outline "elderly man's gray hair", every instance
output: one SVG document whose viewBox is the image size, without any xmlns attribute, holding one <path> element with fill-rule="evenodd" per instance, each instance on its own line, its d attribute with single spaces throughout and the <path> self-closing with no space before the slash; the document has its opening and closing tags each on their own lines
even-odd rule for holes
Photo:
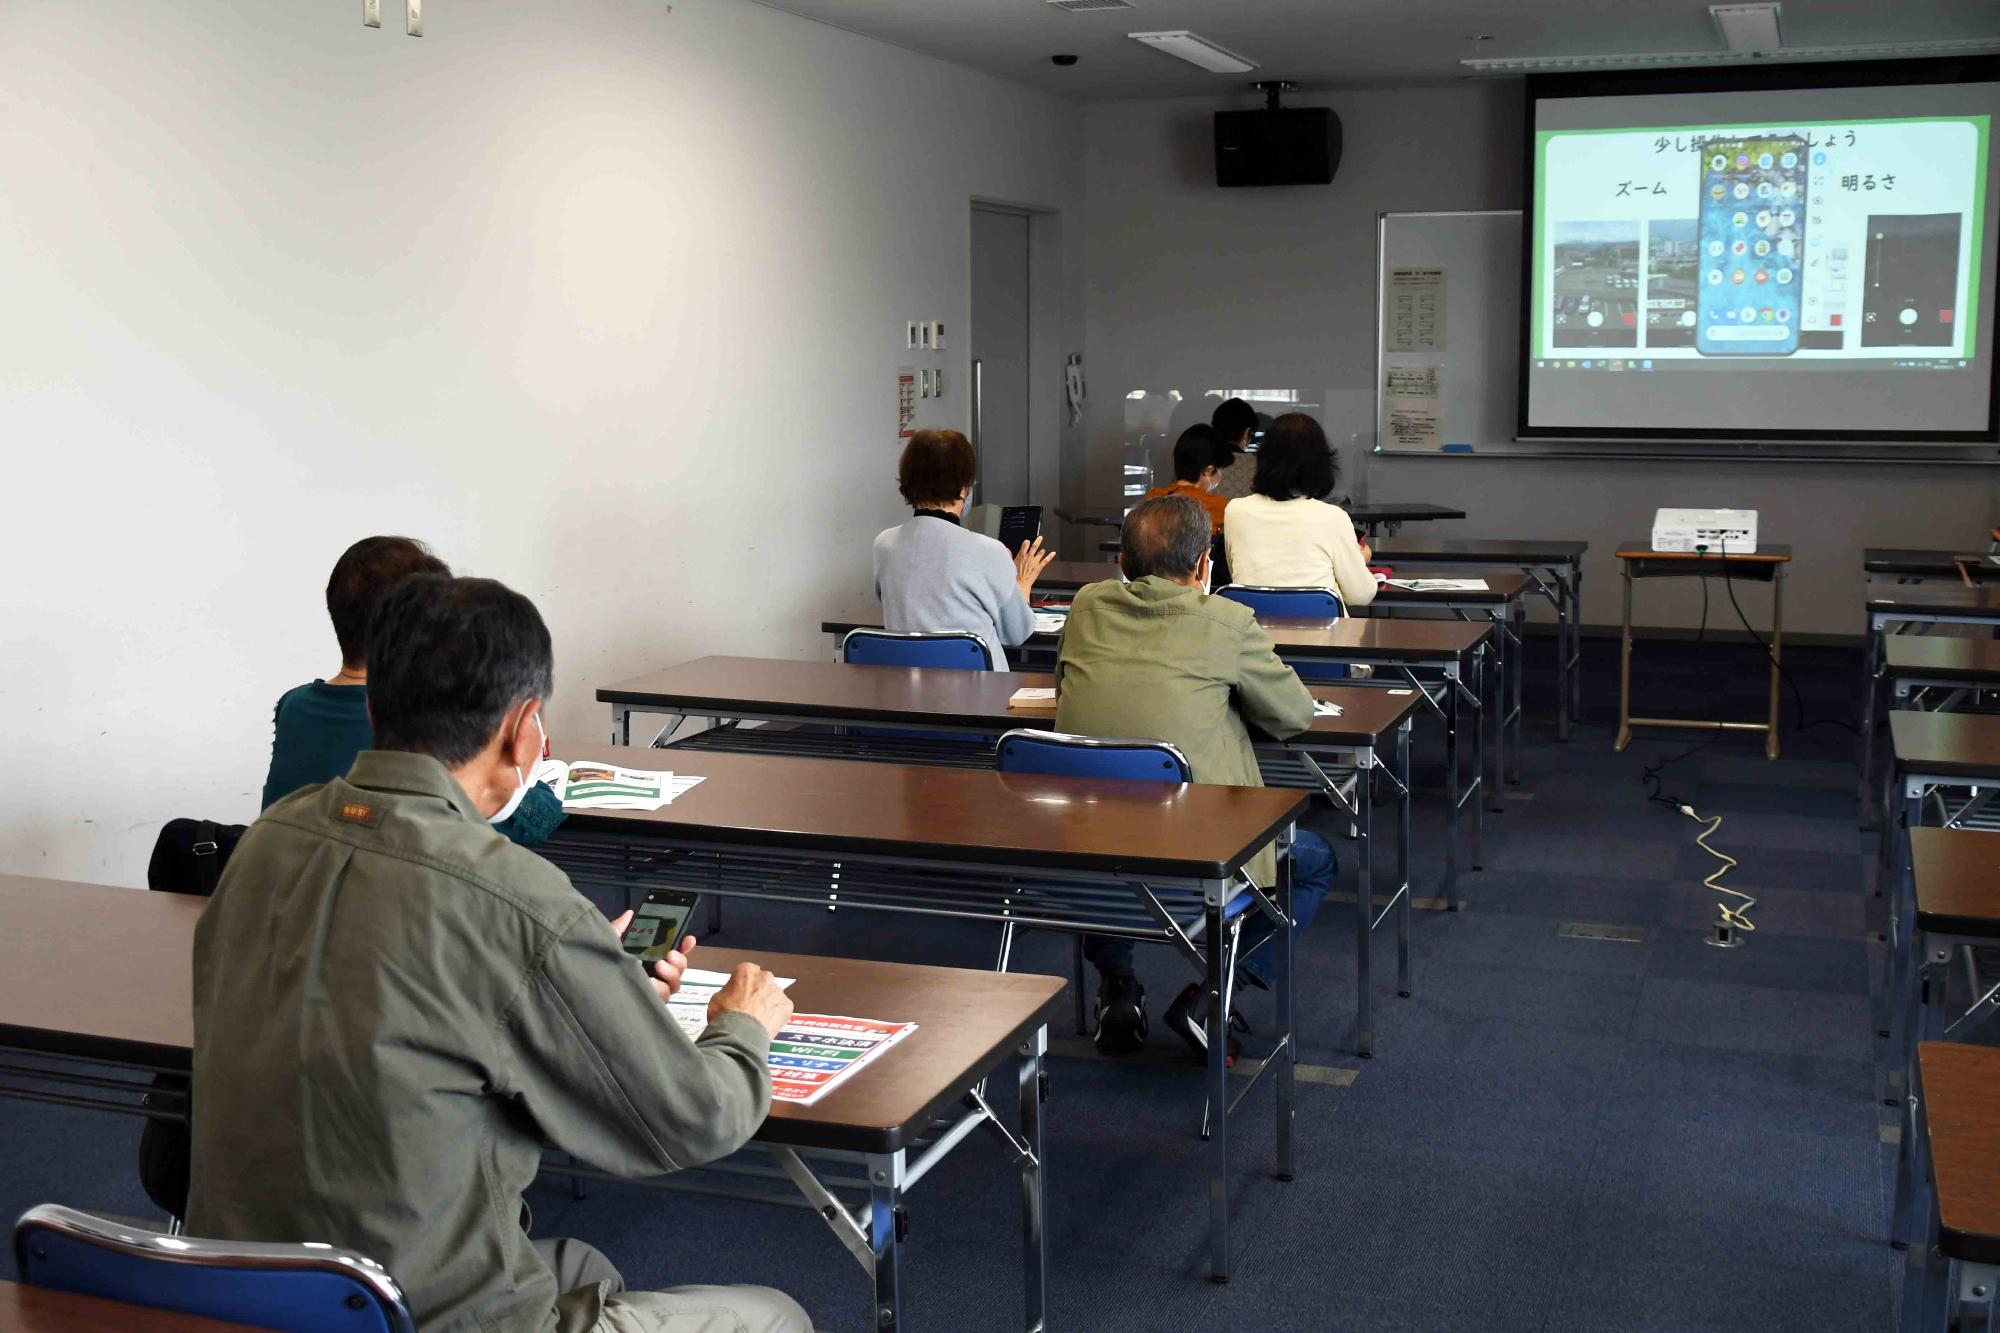
<svg viewBox="0 0 2000 1333">
<path fill-rule="evenodd" d="M 1126 515 L 1121 532 L 1120 558 L 1127 578 L 1134 581 L 1152 574 L 1183 581 L 1193 574 L 1203 554 L 1210 550 L 1212 526 L 1206 511 L 1197 501 L 1183 496 L 1166 496 L 1146 500 Z"/>
</svg>

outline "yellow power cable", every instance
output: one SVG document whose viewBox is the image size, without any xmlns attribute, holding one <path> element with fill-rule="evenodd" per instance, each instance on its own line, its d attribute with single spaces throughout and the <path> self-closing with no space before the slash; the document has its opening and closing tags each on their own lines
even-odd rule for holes
<svg viewBox="0 0 2000 1333">
<path fill-rule="evenodd" d="M 1722 862 L 1702 883 L 1716 894 L 1725 894 L 1742 901 L 1741 907 L 1733 907 L 1721 901 L 1717 903 L 1723 922 L 1741 932 L 1750 933 L 1756 929 L 1747 914 L 1756 904 L 1756 898 L 1718 882 L 1727 872 L 1738 864 L 1737 860 L 1709 844 L 1708 838 L 1718 830 L 1723 822 L 1723 816 L 1703 817 L 1685 803 L 1676 808 L 1695 822 L 1707 825 L 1695 840 L 1702 849 Z"/>
</svg>

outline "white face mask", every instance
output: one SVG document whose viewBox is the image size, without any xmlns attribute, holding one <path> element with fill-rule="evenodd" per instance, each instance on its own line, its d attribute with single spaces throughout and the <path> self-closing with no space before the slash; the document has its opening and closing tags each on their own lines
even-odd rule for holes
<svg viewBox="0 0 2000 1333">
<path fill-rule="evenodd" d="M 489 823 L 497 825 L 505 821 L 513 815 L 519 807 L 533 783 L 516 765 L 517 786 L 501 809 L 489 818 Z M 537 712 L 535 719 L 538 730 L 542 732 L 544 749 L 547 749 L 547 737 Z"/>
</svg>

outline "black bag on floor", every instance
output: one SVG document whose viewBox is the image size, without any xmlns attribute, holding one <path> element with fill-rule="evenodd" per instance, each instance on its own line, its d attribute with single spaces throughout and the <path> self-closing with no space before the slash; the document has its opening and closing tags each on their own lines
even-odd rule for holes
<svg viewBox="0 0 2000 1333">
<path fill-rule="evenodd" d="M 212 895 L 228 858 L 245 831 L 244 825 L 220 825 L 213 821 L 178 818 L 165 824 L 149 859 L 148 890 L 207 896 Z M 143 1188 L 154 1203 L 176 1219 L 185 1218 L 189 1186 L 190 1138 L 187 1123 L 147 1118 L 139 1147 L 139 1173 Z M 158 1074 L 143 1101 L 148 1108 L 191 1114 L 189 1079 L 178 1075 Z"/>
</svg>

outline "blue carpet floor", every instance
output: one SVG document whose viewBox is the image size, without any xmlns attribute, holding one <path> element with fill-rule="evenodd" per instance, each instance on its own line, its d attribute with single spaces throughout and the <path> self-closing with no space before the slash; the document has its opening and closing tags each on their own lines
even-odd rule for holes
<svg viewBox="0 0 2000 1333">
<path fill-rule="evenodd" d="M 1723 736 L 1667 770 L 1666 789 L 1726 821 L 1714 842 L 1742 860 L 1731 882 L 1759 896 L 1756 935 L 1730 952 L 1701 942 L 1715 916 L 1695 824 L 1642 798 L 1641 768 L 1700 739 L 1677 732 L 1642 736 L 1624 756 L 1609 749 L 1616 645 L 1587 645 L 1586 721 L 1561 745 L 1550 722 L 1549 643 L 1535 642 L 1524 782 L 1488 820 L 1485 870 L 1462 877 L 1469 912 L 1417 914 L 1414 996 L 1395 996 L 1392 966 L 1377 965 L 1376 1059 L 1352 1058 L 1353 909 L 1330 902 L 1300 944 L 1302 1060 L 1340 1074 L 1299 1084 L 1297 1180 L 1272 1179 L 1269 1099 L 1259 1094 L 1239 1116 L 1231 1207 L 1238 1274 L 1226 1288 L 1206 1281 L 1199 1080 L 1156 1024 L 1159 1059 L 1136 1065 L 1076 1056 L 1054 1058 L 1048 1134 L 1052 1328 L 1101 1330 L 1246 1329 L 1883 1329 L 1891 1326 L 1896 1260 L 1883 1241 L 1894 1147 L 1886 1142 L 1871 1005 L 1879 1003 L 1881 963 L 1869 868 L 1873 841 L 1855 830 L 1852 734 L 1818 719 L 1851 719 L 1855 668 L 1846 653 L 1787 651 L 1813 725 L 1798 731 L 1789 694 L 1784 758 L 1766 763 L 1754 739 Z M 808 1212 L 595 1183 L 582 1200 L 551 1179 L 532 1191 L 537 1234 L 582 1236 L 609 1253 L 636 1288 L 690 1281 L 770 1283 L 798 1296 L 825 1330 L 873 1328 L 860 1270 Z M 1019 1328 L 1018 1190 L 995 1146 L 974 1140 L 913 1194 L 905 1276 L 907 1328 L 969 1330 Z M 100 1114 L 0 1101 L 0 1218 L 43 1200 L 146 1216 L 131 1170 L 137 1126 Z M 731 906 L 729 944 L 987 967 L 997 942 L 991 929 Z M 1753 648 L 1654 647 L 1641 667 L 1662 708 L 1759 710 Z M 1419 897 L 1433 894 L 1442 863 L 1436 800 L 1420 801 L 1413 866 Z M 1140 959 L 1155 1015 L 1186 978 L 1162 948 Z M 1015 969 L 1066 972 L 1067 942 L 1029 935 L 1017 949 Z M 1558 937 L 1562 921 L 1642 927 L 1638 944 Z M 1324 810 L 1315 817 L 1346 862 L 1348 845 Z M 1255 995 L 1243 1005 L 1254 1024 L 1267 1016 Z"/>
</svg>

